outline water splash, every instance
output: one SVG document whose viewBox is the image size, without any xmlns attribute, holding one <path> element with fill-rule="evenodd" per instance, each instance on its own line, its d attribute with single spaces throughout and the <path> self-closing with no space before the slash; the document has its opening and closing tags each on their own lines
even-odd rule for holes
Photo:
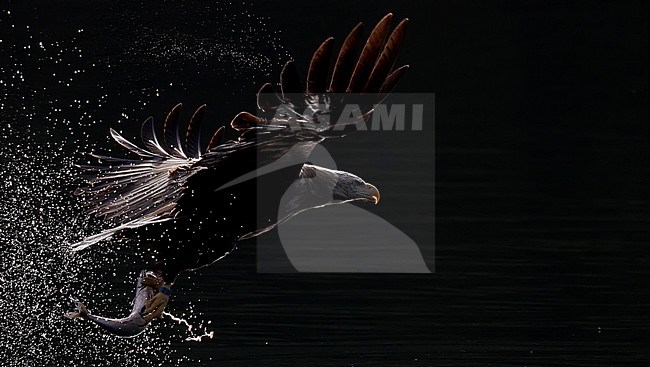
<svg viewBox="0 0 650 367">
<path fill-rule="evenodd" d="M 179 324 L 184 324 L 187 328 L 187 332 L 191 334 L 185 338 L 185 341 L 194 341 L 201 342 L 204 337 L 209 337 L 211 340 L 214 336 L 214 331 L 208 332 L 200 323 L 196 329 L 202 329 L 203 334 L 201 335 L 195 334 L 193 330 L 196 328 L 185 319 L 177 317 L 170 313 L 165 311 L 163 315 L 168 317 Z M 212 323 L 209 320 L 208 323 Z"/>
<path fill-rule="evenodd" d="M 200 326 L 191 328 L 190 318 L 183 315 L 187 332 L 158 323 L 134 339 L 121 339 L 108 335 L 84 320 L 68 320 L 63 316 L 74 308 L 71 299 L 80 299 L 95 313 L 111 317 L 127 314 L 134 281 L 142 261 L 125 240 L 112 240 L 109 246 L 99 246 L 91 251 L 72 253 L 68 245 L 99 230 L 101 224 L 89 221 L 81 204 L 70 194 L 77 185 L 78 172 L 72 164 L 84 162 L 83 153 L 95 150 L 95 144 L 105 147 L 97 150 L 111 152 L 106 133 L 109 127 L 133 126 L 149 115 L 164 112 L 152 109 L 151 103 L 159 98 L 180 100 L 190 88 L 216 75 L 232 73 L 243 84 L 261 84 L 251 76 L 267 76 L 273 66 L 287 58 L 274 32 L 268 32 L 264 20 L 224 2 L 216 2 L 204 9 L 206 17 L 191 17 L 212 33 L 212 37 L 194 37 L 183 18 L 167 19 L 163 24 L 136 32 L 130 32 L 144 23 L 131 19 L 138 14 L 151 20 L 151 13 L 123 10 L 144 4 L 117 1 L 109 4 L 125 16 L 85 17 L 81 4 L 78 12 L 66 13 L 68 24 L 53 31 L 48 20 L 57 19 L 57 9 L 16 2 L 8 3 L 8 9 L 0 11 L 0 52 L 7 61 L 0 66 L 0 88 L 9 92 L 0 94 L 0 299 L 0 358 L 4 366 L 15 367 L 39 365 L 147 366 L 180 365 L 193 361 L 191 353 L 180 341 L 203 341 L 216 335 Z M 156 12 L 171 12 L 177 15 L 192 11 L 190 5 L 159 3 Z M 115 9 L 102 9 L 108 5 L 92 4 L 87 11 L 109 13 Z M 262 56 L 257 49 L 261 42 L 275 50 Z M 147 58 L 142 56 L 143 48 L 153 51 Z M 235 94 L 239 91 L 233 87 L 226 90 Z M 169 76 L 171 66 L 176 72 Z M 117 42 L 112 36 L 122 36 Z"/>
</svg>

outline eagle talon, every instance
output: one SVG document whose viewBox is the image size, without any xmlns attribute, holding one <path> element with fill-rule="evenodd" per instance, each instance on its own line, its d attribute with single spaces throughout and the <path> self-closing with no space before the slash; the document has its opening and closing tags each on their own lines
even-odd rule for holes
<svg viewBox="0 0 650 367">
<path fill-rule="evenodd" d="M 164 284 L 164 280 L 159 278 L 151 277 L 147 277 L 142 280 L 142 284 L 146 286 L 151 287 L 155 289 L 157 289 Z"/>
<path fill-rule="evenodd" d="M 144 319 L 147 323 L 151 321 L 156 318 L 161 318 L 164 310 L 166 306 L 169 301 L 169 296 L 162 292 L 158 292 L 153 298 L 149 299 L 146 303 L 146 308 L 144 311 Z"/>
</svg>

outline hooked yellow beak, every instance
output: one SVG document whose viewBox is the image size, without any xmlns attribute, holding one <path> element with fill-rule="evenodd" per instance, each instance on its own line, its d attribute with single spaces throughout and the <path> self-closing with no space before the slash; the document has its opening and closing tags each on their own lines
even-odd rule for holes
<svg viewBox="0 0 650 367">
<path fill-rule="evenodd" d="M 380 194 L 378 190 L 374 185 L 367 183 L 365 185 L 368 194 L 368 198 L 372 198 L 373 199 L 375 204 L 379 203 L 380 198 Z"/>
</svg>

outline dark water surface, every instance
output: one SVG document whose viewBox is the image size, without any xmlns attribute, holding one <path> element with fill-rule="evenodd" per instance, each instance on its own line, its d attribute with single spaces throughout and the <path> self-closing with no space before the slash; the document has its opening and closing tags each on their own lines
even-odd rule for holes
<svg viewBox="0 0 650 367">
<path fill-rule="evenodd" d="M 366 209 L 386 219 L 416 240 L 433 274 L 257 274 L 254 240 L 219 263 L 180 279 L 169 309 L 174 315 L 192 311 L 215 336 L 200 343 L 183 341 L 183 328 L 166 319 L 150 332 L 156 335 L 117 344 L 94 329 L 61 324 L 55 340 L 60 350 L 81 337 L 98 347 L 93 357 L 72 351 L 54 362 L 27 346 L 42 337 L 28 333 L 21 338 L 1 339 L 11 365 L 44 364 L 133 365 L 162 364 L 240 366 L 548 366 L 645 365 L 650 362 L 649 250 L 647 8 L 643 2 L 598 3 L 588 2 L 342 2 L 315 3 L 263 1 L 257 5 L 191 2 L 150 4 L 65 1 L 54 7 L 45 2 L 9 3 L 10 14 L 3 13 L 3 43 L 12 56 L 3 69 L 3 124 L 25 126 L 25 134 L 5 134 L 3 162 L 20 159 L 6 152 L 24 149 L 24 139 L 61 142 L 59 157 L 81 158 L 78 151 L 92 145 L 114 147 L 104 139 L 111 125 L 134 137 L 145 116 L 163 117 L 167 108 L 182 100 L 190 109 L 207 102 L 211 119 L 221 124 L 242 109 L 255 109 L 253 96 L 261 82 L 276 80 L 281 65 L 290 55 L 304 72 L 312 51 L 329 34 L 340 40 L 359 19 L 370 25 L 388 11 L 412 19 L 401 61 L 412 66 L 398 91 L 436 93 L 436 122 L 426 121 L 424 132 L 362 133 L 325 145 L 340 168 L 360 175 L 381 188 L 382 202 Z M 94 277 L 104 292 L 120 294 L 110 301 L 85 291 L 84 296 L 114 314 L 124 310 L 132 288 L 128 277 L 138 260 L 122 262 L 119 253 L 107 253 L 113 260 L 101 263 L 105 247 L 78 270 L 77 278 Z M 19 45 L 39 45 L 31 34 L 59 44 L 37 58 Z M 3 216 L 4 245 L 19 247 L 23 240 Z M 142 359 L 117 359 L 145 342 L 159 343 Z M 4 307 L 12 307 L 8 274 L 0 285 Z M 431 204 L 431 210 L 412 211 L 414 202 Z M 10 77 L 18 67 L 26 76 L 24 83 Z M 277 233 L 266 233 L 259 241 L 274 242 Z M 55 293 L 52 302 L 59 306 L 67 296 Z M 49 62 L 46 56 L 62 54 L 60 63 Z M 63 87 L 68 72 L 74 81 L 70 87 Z M 74 70 L 87 69 L 79 78 Z"/>
</svg>

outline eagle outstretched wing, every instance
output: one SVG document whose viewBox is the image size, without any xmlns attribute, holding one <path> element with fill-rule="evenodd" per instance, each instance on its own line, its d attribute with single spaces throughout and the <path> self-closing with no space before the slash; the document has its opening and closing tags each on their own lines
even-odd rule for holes
<svg viewBox="0 0 650 367">
<path fill-rule="evenodd" d="M 181 138 L 179 119 L 181 104 L 176 105 L 165 118 L 162 137 L 157 134 L 152 116 L 145 120 L 141 128 L 142 146 L 132 143 L 111 128 L 110 133 L 116 142 L 139 157 L 135 159 L 92 155 L 101 164 L 80 166 L 84 172 L 85 185 L 75 192 L 87 199 L 90 213 L 110 221 L 114 227 L 72 245 L 73 250 L 80 250 L 124 230 L 175 219 L 191 209 L 193 201 L 185 199 L 199 189 L 217 190 L 259 176 L 264 169 L 273 170 L 295 166 L 295 177 L 314 147 L 332 133 L 337 118 L 350 103 L 358 106 L 357 115 L 365 119 L 372 113 L 374 104 L 379 103 L 395 86 L 408 67 L 395 67 L 396 59 L 403 41 L 408 20 L 404 19 L 391 31 L 392 14 L 387 14 L 374 28 L 365 44 L 361 49 L 363 25 L 359 23 L 346 38 L 339 52 L 330 79 L 330 59 L 333 48 L 333 39 L 328 37 L 313 54 L 304 89 L 293 61 L 285 63 L 280 76 L 280 93 L 276 93 L 271 84 L 264 84 L 256 96 L 260 117 L 244 111 L 234 117 L 230 125 L 238 134 L 237 140 L 224 141 L 225 126 L 220 127 L 204 149 L 201 143 L 201 120 L 205 111 L 205 104 L 196 110 L 188 123 L 184 139 Z"/>
<path fill-rule="evenodd" d="M 368 117 L 373 110 L 374 105 L 381 102 L 395 87 L 409 66 L 394 67 L 403 42 L 408 20 L 404 19 L 391 31 L 391 26 L 393 15 L 389 13 L 376 25 L 361 49 L 363 23 L 357 24 L 345 39 L 338 53 L 333 69 L 330 75 L 330 62 L 335 40 L 331 37 L 325 40 L 313 54 L 304 86 L 301 82 L 298 70 L 293 61 L 288 61 L 283 67 L 280 77 L 280 93 L 269 83 L 262 86 L 257 95 L 257 104 L 262 116 L 257 117 L 247 113 L 241 113 L 233 122 L 233 128 L 243 128 L 263 124 L 286 125 L 300 130 L 309 129 L 317 131 L 322 135 L 329 136 L 326 131 L 334 129 L 342 114 L 346 117 L 350 114 L 357 117 L 343 122 L 345 124 L 355 124 Z M 344 109 L 354 105 L 358 110 Z"/>
</svg>

